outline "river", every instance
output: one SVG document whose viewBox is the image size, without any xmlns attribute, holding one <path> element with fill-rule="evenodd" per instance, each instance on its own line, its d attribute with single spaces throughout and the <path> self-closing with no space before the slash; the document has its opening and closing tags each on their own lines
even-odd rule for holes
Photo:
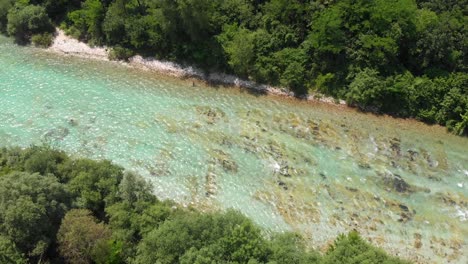
<svg viewBox="0 0 468 264">
<path fill-rule="evenodd" d="M 233 88 L 193 86 L 192 81 L 175 79 L 113 63 L 61 56 L 37 48 L 15 46 L 8 38 L 0 37 L 0 146 L 28 146 L 32 144 L 48 144 L 77 156 L 111 160 L 129 170 L 138 172 L 153 184 L 155 193 L 162 199 L 173 199 L 184 205 L 206 210 L 233 208 L 241 211 L 267 230 L 301 232 L 312 246 L 320 249 L 341 233 L 357 230 L 366 238 L 394 254 L 423 263 L 468 263 L 468 139 L 448 134 L 443 127 L 426 125 L 419 122 L 361 113 L 345 107 L 255 94 Z"/>
</svg>

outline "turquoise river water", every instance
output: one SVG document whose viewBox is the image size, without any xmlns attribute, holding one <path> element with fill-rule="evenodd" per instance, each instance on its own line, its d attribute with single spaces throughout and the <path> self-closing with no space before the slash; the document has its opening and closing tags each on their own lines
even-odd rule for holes
<svg viewBox="0 0 468 264">
<path fill-rule="evenodd" d="M 418 122 L 364 114 L 342 107 L 252 94 L 232 88 L 192 87 L 192 81 L 178 80 L 135 69 L 116 63 L 93 61 L 56 55 L 40 49 L 14 46 L 9 39 L 0 37 L 0 146 L 26 146 L 46 143 L 75 155 L 99 159 L 109 159 L 129 170 L 138 172 L 153 183 L 155 193 L 162 199 L 171 198 L 186 206 L 192 205 L 203 210 L 234 208 L 241 211 L 268 230 L 277 231 L 295 230 L 304 234 L 313 247 L 321 249 L 339 234 L 355 229 L 372 242 L 395 254 L 423 263 L 468 263 L 468 139 L 448 134 L 444 128 L 427 126 Z"/>
</svg>

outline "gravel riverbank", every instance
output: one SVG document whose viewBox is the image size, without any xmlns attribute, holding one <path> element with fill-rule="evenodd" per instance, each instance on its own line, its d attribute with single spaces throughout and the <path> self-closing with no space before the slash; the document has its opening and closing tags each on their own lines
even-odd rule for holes
<svg viewBox="0 0 468 264">
<path fill-rule="evenodd" d="M 171 62 L 158 60 L 153 58 L 145 58 L 137 55 L 130 58 L 128 62 L 120 62 L 132 67 L 154 71 L 164 74 L 180 78 L 196 78 L 211 84 L 215 84 L 238 87 L 248 89 L 262 93 L 271 94 L 288 97 L 295 97 L 294 93 L 283 88 L 275 87 L 256 83 L 248 80 L 244 80 L 232 75 L 221 73 L 212 73 L 206 74 L 202 71 L 194 67 L 184 67 L 178 64 Z M 57 33 L 52 45 L 48 49 L 49 51 L 62 54 L 106 61 L 109 61 L 108 55 L 110 50 L 106 47 L 92 47 L 71 37 L 66 35 L 63 30 L 57 29 Z M 344 100 L 336 101 L 333 97 L 328 97 L 318 94 L 307 95 L 307 100 L 340 105 L 347 105 Z"/>
</svg>

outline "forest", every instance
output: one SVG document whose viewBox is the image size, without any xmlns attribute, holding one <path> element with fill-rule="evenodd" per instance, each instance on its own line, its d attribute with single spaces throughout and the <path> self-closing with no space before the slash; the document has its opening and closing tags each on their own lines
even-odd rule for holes
<svg viewBox="0 0 468 264">
<path fill-rule="evenodd" d="M 152 193 L 152 186 L 141 177 L 105 160 L 100 161 L 71 157 L 65 153 L 46 146 L 25 148 L 0 148 L 0 264 L 51 263 L 61 263 L 84 264 L 88 263 L 107 264 L 133 263 L 137 264 L 158 263 L 204 264 L 223 263 L 261 263 L 278 264 L 282 263 L 333 264 L 340 263 L 399 264 L 410 263 L 387 255 L 384 251 L 369 244 L 354 231 L 341 235 L 322 253 L 309 248 L 300 234 L 266 232 L 240 213 L 230 210 L 219 212 L 203 212 L 181 206 L 171 201 L 160 201 Z"/>
<path fill-rule="evenodd" d="M 468 135 L 468 39 L 467 28 L 468 0 L 223 0 L 85 0 L 0 0 L 0 30 L 16 39 L 18 43 L 34 43 L 40 46 L 49 46 L 57 25 L 70 35 L 93 45 L 105 45 L 112 48 L 111 58 L 124 60 L 135 54 L 195 65 L 207 71 L 220 71 L 234 74 L 261 83 L 290 88 L 299 97 L 311 93 L 320 93 L 342 99 L 361 110 L 404 118 L 412 117 L 430 124 L 439 124 L 460 135 Z"/>
</svg>

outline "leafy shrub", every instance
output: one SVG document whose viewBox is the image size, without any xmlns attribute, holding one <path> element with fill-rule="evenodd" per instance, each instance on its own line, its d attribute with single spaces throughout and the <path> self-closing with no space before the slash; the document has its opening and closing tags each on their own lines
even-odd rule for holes
<svg viewBox="0 0 468 264">
<path fill-rule="evenodd" d="M 78 35 L 81 40 L 90 41 L 95 44 L 100 44 L 102 39 L 101 24 L 104 18 L 105 12 L 103 4 L 98 0 L 87 0 L 82 3 L 81 9 L 76 10 L 68 13 L 68 18 L 72 24 L 74 36 Z"/>
<path fill-rule="evenodd" d="M 38 174 L 31 174 L 24 172 L 15 172 L 0 177 L 0 233 L 12 240 L 21 251 L 31 256 L 38 256 L 45 253 L 50 243 L 54 240 L 56 231 L 59 224 L 69 205 L 69 198 L 63 185 L 59 183 L 55 177 L 51 175 L 47 176 L 42 176 Z"/>
<path fill-rule="evenodd" d="M 52 45 L 54 37 L 53 34 L 49 33 L 45 33 L 41 34 L 38 34 L 34 35 L 31 37 L 31 41 L 35 46 L 39 47 L 46 48 Z"/>
<path fill-rule="evenodd" d="M 30 40 L 32 35 L 38 34 L 46 32 L 53 32 L 54 28 L 48 16 L 44 7 L 40 6 L 32 5 L 28 5 L 24 6 L 18 3 L 14 8 L 10 9 L 7 17 L 8 21 L 7 27 L 7 31 L 10 36 L 14 36 L 16 41 L 21 44 L 28 43 Z"/>
<path fill-rule="evenodd" d="M 11 240 L 6 237 L 0 235 L 0 263 L 8 263 L 21 264 L 25 264 L 28 262 L 27 261 L 23 254 L 16 248 L 15 244 Z"/>
<path fill-rule="evenodd" d="M 335 241 L 333 246 L 327 251 L 322 263 L 325 264 L 334 264 L 338 263 L 355 264 L 367 263 L 368 264 L 409 264 L 408 262 L 389 256 L 382 250 L 372 246 L 361 238 L 357 232 L 351 232 L 347 235 L 340 235 Z"/>
<path fill-rule="evenodd" d="M 117 47 L 113 47 L 109 53 L 109 59 L 112 60 L 121 60 L 128 61 L 130 57 L 132 57 L 134 54 L 135 53 L 131 50 L 130 49 L 119 46 L 115 46 Z"/>
<path fill-rule="evenodd" d="M 226 262 L 246 263 L 250 260 L 256 260 L 264 263 L 267 258 L 269 251 L 266 241 L 261 234 L 260 229 L 244 216 L 236 212 L 230 211 L 224 214 L 203 214 L 193 213 L 180 215 L 172 220 L 164 222 L 160 227 L 154 230 L 144 237 L 138 248 L 137 263 L 176 263 L 184 259 L 183 263 L 188 263 L 199 258 L 215 257 L 211 260 L 219 263 Z M 210 230 L 205 229 L 209 226 Z"/>
<path fill-rule="evenodd" d="M 111 236 L 111 233 L 107 226 L 102 223 L 98 223 L 89 210 L 77 209 L 73 209 L 68 212 L 63 219 L 63 220 L 57 235 L 59 246 L 59 250 L 62 256 L 66 258 L 69 263 L 90 263 L 94 259 L 102 259 L 102 256 L 110 250 L 107 248 L 108 242 Z"/>
<path fill-rule="evenodd" d="M 4 0 L 0 1 L 0 33 L 6 33 L 7 23 L 7 15 L 10 9 L 12 8 L 15 1 L 16 0 Z"/>
</svg>

